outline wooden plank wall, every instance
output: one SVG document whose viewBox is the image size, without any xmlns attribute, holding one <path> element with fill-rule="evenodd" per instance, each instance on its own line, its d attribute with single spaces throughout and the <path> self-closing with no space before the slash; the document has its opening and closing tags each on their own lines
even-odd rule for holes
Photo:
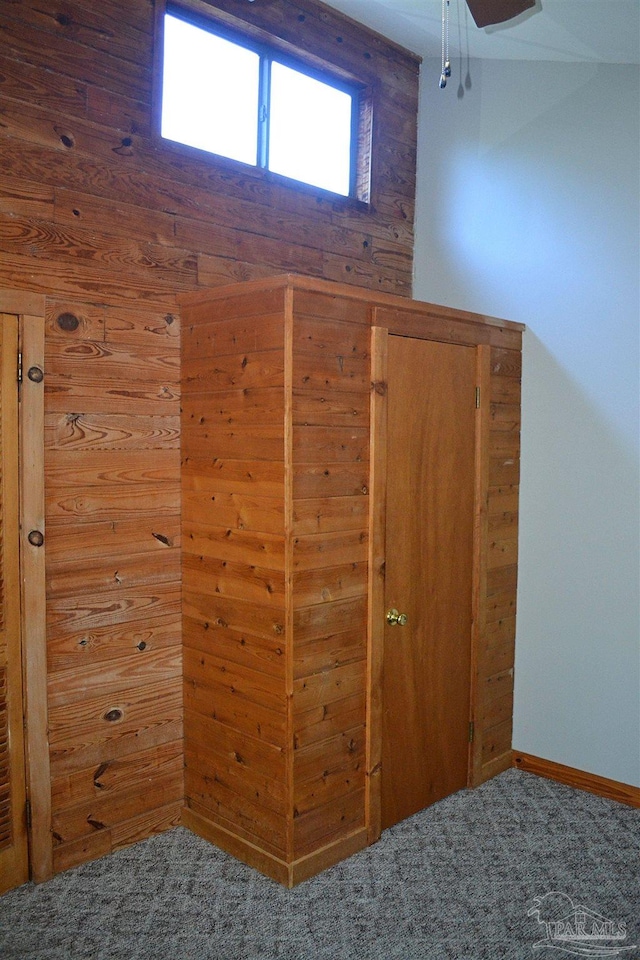
<svg viewBox="0 0 640 960">
<path fill-rule="evenodd" d="M 365 733 L 376 717 L 367 713 L 367 657 L 369 609 L 370 448 L 371 324 L 405 335 L 476 346 L 478 396 L 476 457 L 476 551 L 473 582 L 474 621 L 471 717 L 476 725 L 469 782 L 472 786 L 510 766 L 517 555 L 521 348 L 521 329 L 516 325 L 379 295 L 356 294 L 352 288 L 287 276 L 184 297 L 183 366 L 183 508 L 187 825 L 285 884 L 296 883 L 362 846 L 379 835 L 379 821 L 367 823 Z"/>
<path fill-rule="evenodd" d="M 372 203 L 367 207 L 310 189 L 285 185 L 277 178 L 158 140 L 152 131 L 154 3 L 150 0 L 63 0 L 5 0 L 0 11 L 0 285 L 42 293 L 46 298 L 46 494 L 47 610 L 54 870 L 66 868 L 175 822 L 182 797 L 182 712 L 180 643 L 179 356 L 180 326 L 175 293 L 290 270 L 408 295 L 411 289 L 418 65 L 415 59 L 313 0 L 277 0 L 253 4 L 220 0 L 214 5 L 228 15 L 241 16 L 295 44 L 303 42 L 370 86 L 373 103 Z"/>
<path fill-rule="evenodd" d="M 210 822 L 255 845 L 282 863 L 290 863 L 363 828 L 369 417 L 369 310 L 367 302 L 348 303 L 329 296 L 294 291 L 293 321 L 287 319 L 283 286 L 259 295 L 237 291 L 232 298 L 189 307 L 183 346 L 183 494 L 186 792 L 190 815 L 186 820 L 207 836 Z"/>
<path fill-rule="evenodd" d="M 286 860 L 288 779 L 286 758 L 288 738 L 286 680 L 285 455 L 284 291 L 282 287 L 261 297 L 240 294 L 187 310 L 183 342 L 183 572 L 186 823 L 206 836 L 212 823 L 282 862 Z"/>
<path fill-rule="evenodd" d="M 492 343 L 489 356 L 489 413 L 486 512 L 486 565 L 481 582 L 481 632 L 477 666 L 478 692 L 476 725 L 478 736 L 474 753 L 475 783 L 486 780 L 511 766 L 511 752 L 516 614 L 518 534 L 518 506 L 520 463 L 520 412 L 522 359 L 520 334 L 504 331 L 497 342 Z"/>
<path fill-rule="evenodd" d="M 369 496 L 370 306 L 365 300 L 351 301 L 316 292 L 294 290 L 292 405 L 293 442 L 292 527 L 293 639 L 293 849 L 296 860 L 365 829 L 365 747 Z"/>
<path fill-rule="evenodd" d="M 343 841 L 365 846 L 365 762 L 370 355 L 369 304 L 296 288 L 292 291 L 284 280 L 272 289 L 246 293 L 240 288 L 201 304 L 191 297 L 183 312 L 183 561 L 186 782 L 186 824 L 287 884 L 301 880 L 307 868 L 294 865 L 315 854 L 311 872 L 320 870 L 325 848 L 345 850 Z"/>
</svg>

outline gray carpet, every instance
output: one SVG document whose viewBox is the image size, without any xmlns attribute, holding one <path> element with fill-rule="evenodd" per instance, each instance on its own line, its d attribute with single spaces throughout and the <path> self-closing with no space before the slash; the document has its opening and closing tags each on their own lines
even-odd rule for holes
<svg viewBox="0 0 640 960">
<path fill-rule="evenodd" d="M 40 886 L 28 884 L 0 898 L 0 956 L 5 960 L 279 960 L 493 960 L 500 958 L 554 958 L 580 955 L 640 958 L 640 815 L 637 810 L 512 769 L 475 790 L 458 793 L 385 832 L 379 843 L 289 892 L 181 828 L 67 872 Z M 582 953 L 599 947 L 585 940 L 560 953 L 557 943 L 537 946 L 547 929 L 528 913 L 534 899 L 553 892 L 624 927 L 625 937 L 608 942 L 615 953 Z"/>
</svg>

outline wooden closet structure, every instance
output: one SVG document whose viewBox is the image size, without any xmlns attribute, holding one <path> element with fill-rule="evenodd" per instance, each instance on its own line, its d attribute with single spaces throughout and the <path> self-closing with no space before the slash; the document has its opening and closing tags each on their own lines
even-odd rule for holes
<svg viewBox="0 0 640 960">
<path fill-rule="evenodd" d="M 521 325 L 322 280 L 287 275 L 187 294 L 182 297 L 182 505 L 186 804 L 182 821 L 195 832 L 289 887 L 377 840 L 382 828 L 382 734 L 385 633 L 389 635 L 385 586 L 389 389 L 387 374 L 392 337 L 465 349 L 465 369 L 471 372 L 472 435 L 469 561 L 462 573 L 469 600 L 467 700 L 455 722 L 465 733 L 464 785 L 474 786 L 510 766 L 517 559 L 517 502 L 519 467 Z"/>
</svg>

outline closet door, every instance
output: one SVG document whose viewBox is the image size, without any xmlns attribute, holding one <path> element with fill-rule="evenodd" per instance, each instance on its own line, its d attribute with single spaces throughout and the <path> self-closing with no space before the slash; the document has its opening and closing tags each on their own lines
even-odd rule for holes
<svg viewBox="0 0 640 960">
<path fill-rule="evenodd" d="M 475 465 L 475 427 L 476 348 L 392 335 L 388 336 L 388 367 L 385 610 L 382 699 L 382 829 L 386 828 L 467 785 L 469 741 Z"/>
<path fill-rule="evenodd" d="M 0 366 L 2 377 L 0 388 L 0 894 L 25 882 L 29 876 L 27 842 L 23 720 L 23 705 L 20 630 L 20 594 L 18 530 L 18 406 L 17 363 L 18 320 L 16 316 L 0 314 Z"/>
</svg>

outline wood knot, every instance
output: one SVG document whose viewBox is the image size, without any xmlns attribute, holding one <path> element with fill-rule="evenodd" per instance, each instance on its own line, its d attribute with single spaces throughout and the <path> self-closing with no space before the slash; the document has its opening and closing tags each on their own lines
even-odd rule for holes
<svg viewBox="0 0 640 960">
<path fill-rule="evenodd" d="M 172 542 L 170 538 L 164 535 L 158 533 L 152 532 L 152 536 L 160 542 L 167 546 L 173 546 Z"/>
<path fill-rule="evenodd" d="M 372 389 L 377 395 L 381 396 L 385 396 L 387 392 L 387 383 L 384 381 L 374 381 L 372 384 Z"/>
<path fill-rule="evenodd" d="M 123 711 L 118 708 L 112 708 L 104 714 L 103 719 L 111 723 L 120 722 L 123 718 Z"/>
<path fill-rule="evenodd" d="M 60 329 L 66 332 L 75 332 L 80 325 L 80 321 L 77 316 L 70 312 L 64 312 L 59 315 L 56 321 L 57 324 Z"/>
</svg>

